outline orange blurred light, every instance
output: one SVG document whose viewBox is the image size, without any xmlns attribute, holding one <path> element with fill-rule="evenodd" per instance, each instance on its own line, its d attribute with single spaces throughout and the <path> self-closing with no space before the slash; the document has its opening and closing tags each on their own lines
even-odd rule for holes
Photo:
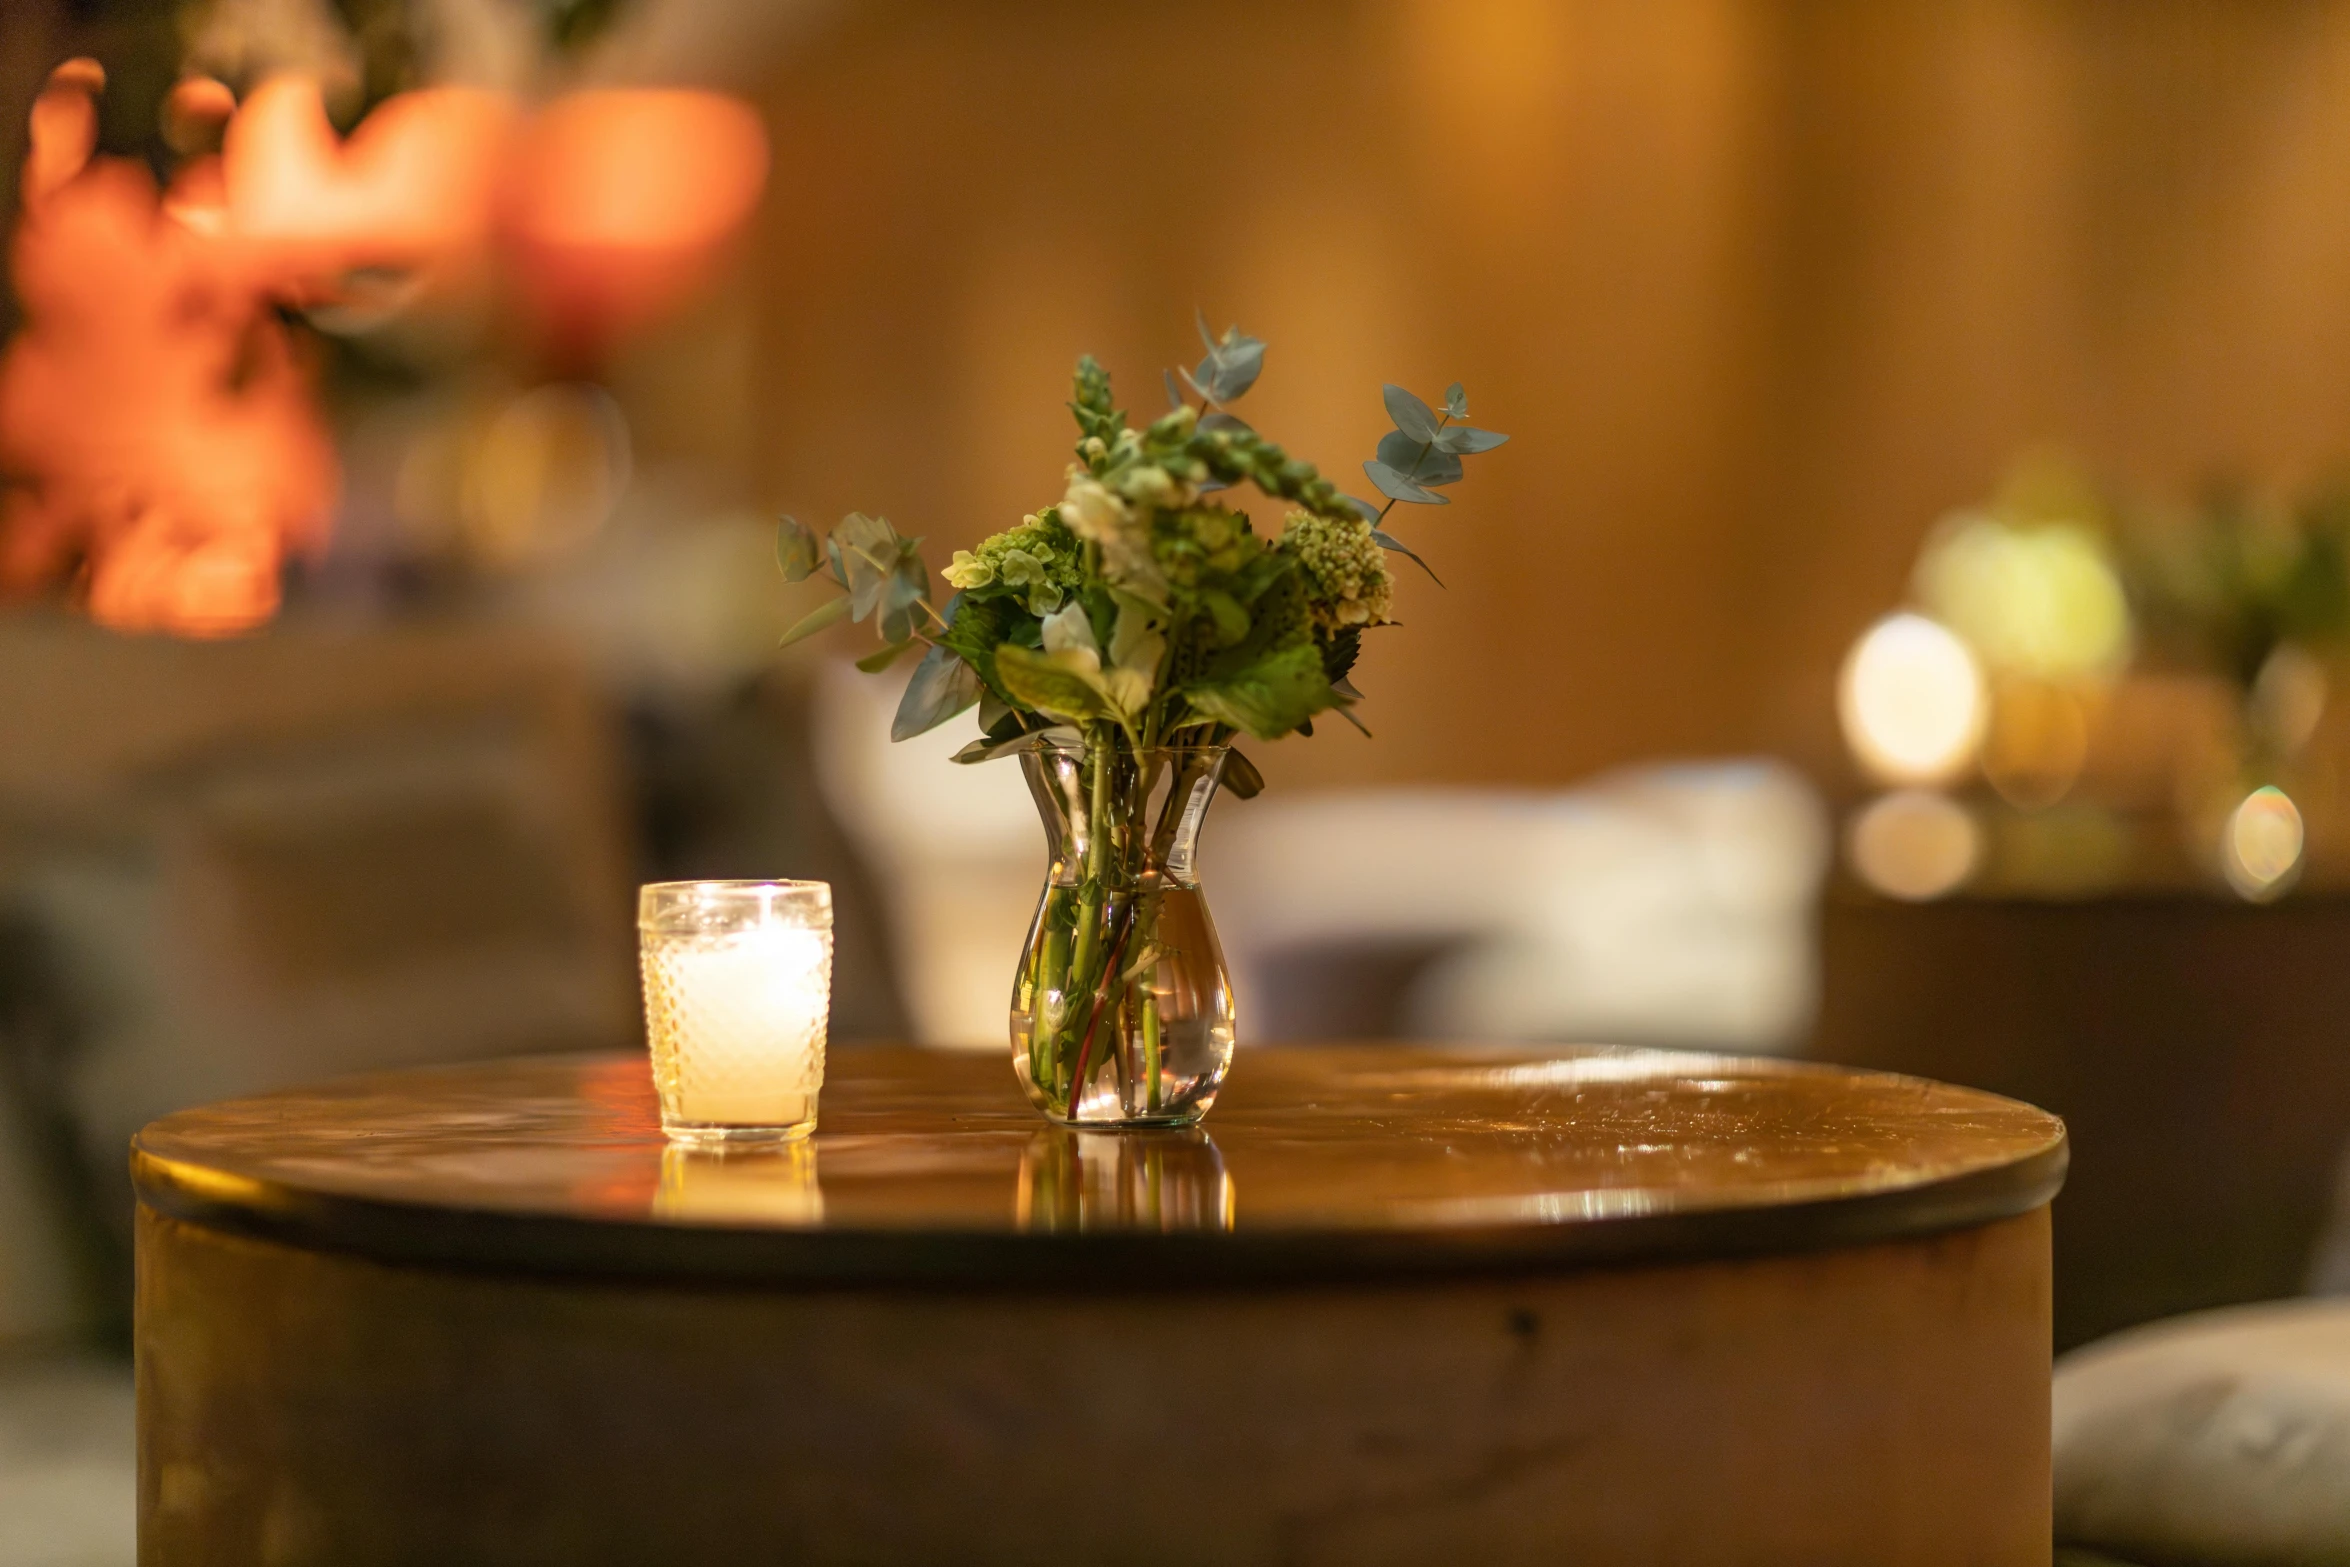
<svg viewBox="0 0 2350 1567">
<path fill-rule="evenodd" d="M 220 244 L 166 214 L 145 167 L 123 159 L 89 159 L 97 123 L 92 95 L 104 78 L 90 62 L 70 62 L 53 75 L 32 116 L 24 207 L 13 250 L 13 275 L 27 321 L 0 361 L 0 466 L 13 478 L 0 519 L 0 589 L 24 590 L 79 567 L 93 617 L 116 628 L 214 635 L 251 628 L 275 613 L 282 558 L 322 544 L 337 482 L 336 464 L 303 367 L 260 286 Z"/>
<path fill-rule="evenodd" d="M 763 128 L 748 106 L 720 96 L 688 91 L 606 90 L 568 94 L 535 116 L 521 137 L 501 219 L 525 301 L 549 348 L 565 362 L 593 358 L 618 337 L 656 318 L 707 277 L 721 247 L 737 233 L 755 205 L 765 179 L 768 155 Z"/>
</svg>

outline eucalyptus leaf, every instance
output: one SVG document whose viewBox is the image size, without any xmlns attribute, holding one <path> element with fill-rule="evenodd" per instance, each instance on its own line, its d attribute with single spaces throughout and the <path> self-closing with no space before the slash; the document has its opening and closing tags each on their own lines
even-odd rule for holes
<svg viewBox="0 0 2350 1567">
<path fill-rule="evenodd" d="M 917 550 L 911 546 L 906 546 L 886 578 L 880 598 L 879 630 L 885 640 L 896 642 L 911 638 L 922 628 L 923 618 L 917 609 L 927 592 L 928 573 Z"/>
<path fill-rule="evenodd" d="M 1509 437 L 1505 434 L 1464 426 L 1448 426 L 1438 433 L 1436 444 L 1441 451 L 1466 455 L 1487 451 L 1507 442 Z"/>
<path fill-rule="evenodd" d="M 1435 581 L 1439 587 L 1443 586 L 1441 580 L 1429 565 L 1413 551 L 1391 535 L 1375 528 L 1372 533 L 1373 541 L 1383 549 L 1403 555 L 1415 563 Z"/>
<path fill-rule="evenodd" d="M 1360 498 L 1350 495 L 1345 495 L 1341 498 L 1365 520 L 1376 524 L 1382 515 L 1382 509 Z"/>
<path fill-rule="evenodd" d="M 823 562 L 823 550 L 817 535 L 794 517 L 787 514 L 779 519 L 776 546 L 777 561 L 788 583 L 797 583 L 814 574 Z"/>
<path fill-rule="evenodd" d="M 1095 683 L 1057 661 L 1053 656 L 1007 643 L 997 648 L 995 656 L 996 680 L 1013 700 L 1047 715 L 1079 723 L 1091 722 L 1110 715 L 1106 699 Z"/>
<path fill-rule="evenodd" d="M 880 605 L 883 592 L 898 561 L 898 539 L 886 521 L 851 512 L 832 533 L 830 541 L 838 551 L 837 559 L 845 568 L 853 618 L 862 622 Z"/>
<path fill-rule="evenodd" d="M 1241 333 L 1237 326 L 1229 327 L 1220 339 L 1211 333 L 1203 312 L 1195 311 L 1195 322 L 1208 352 L 1190 378 L 1209 400 L 1218 404 L 1237 400 L 1249 390 L 1261 374 L 1266 345 L 1262 340 Z"/>
<path fill-rule="evenodd" d="M 1433 442 L 1441 426 L 1440 418 L 1427 404 L 1407 389 L 1393 384 L 1386 384 L 1382 390 L 1385 406 L 1397 429 L 1419 443 Z"/>
<path fill-rule="evenodd" d="M 1211 387 L 1219 404 L 1236 401 L 1250 390 L 1261 375 L 1266 346 L 1262 341 L 1243 338 L 1236 344 L 1228 344 L 1224 352 L 1215 358 Z"/>
<path fill-rule="evenodd" d="M 1383 436 L 1377 448 L 1377 459 L 1411 481 L 1430 488 L 1456 483 L 1463 475 L 1463 465 L 1458 457 L 1442 449 L 1441 442 L 1433 443 L 1418 441 L 1398 430 Z"/>
<path fill-rule="evenodd" d="M 1187 400 L 1173 370 L 1162 370 L 1162 376 L 1171 409 L 1179 409 L 1187 405 Z"/>
<path fill-rule="evenodd" d="M 1447 498 L 1417 484 L 1385 462 L 1373 460 L 1363 463 L 1363 471 L 1381 492 L 1396 500 L 1416 504 L 1448 504 Z"/>
<path fill-rule="evenodd" d="M 994 732 L 1008 720 L 1016 723 L 1019 716 L 1016 710 L 1007 705 L 982 683 L 978 706 L 977 721 L 983 734 L 994 738 Z"/>
<path fill-rule="evenodd" d="M 1447 390 L 1445 401 L 1445 410 L 1448 418 L 1455 420 L 1465 420 L 1468 416 L 1468 411 L 1464 384 L 1455 381 Z"/>
<path fill-rule="evenodd" d="M 1246 433 L 1254 433 L 1252 427 L 1237 417 L 1221 410 L 1212 410 L 1199 420 L 1197 428 L 1202 431 L 1225 430 Z"/>
<path fill-rule="evenodd" d="M 976 672 L 956 653 L 944 645 L 933 645 L 915 668 L 892 720 L 891 739 L 898 742 L 926 732 L 964 711 L 981 699 L 981 683 Z"/>
<path fill-rule="evenodd" d="M 1243 753 L 1236 749 L 1228 751 L 1221 775 L 1222 788 L 1237 799 L 1251 799 L 1262 793 L 1265 787 L 1265 781 L 1261 773 Z"/>
<path fill-rule="evenodd" d="M 850 610 L 850 602 L 846 597 L 830 599 L 796 623 L 785 633 L 777 645 L 779 649 L 790 646 L 824 630 L 848 617 Z"/>
<path fill-rule="evenodd" d="M 877 674 L 886 670 L 916 643 L 914 639 L 908 638 L 890 644 L 877 651 L 855 661 L 855 667 L 864 672 Z"/>
</svg>

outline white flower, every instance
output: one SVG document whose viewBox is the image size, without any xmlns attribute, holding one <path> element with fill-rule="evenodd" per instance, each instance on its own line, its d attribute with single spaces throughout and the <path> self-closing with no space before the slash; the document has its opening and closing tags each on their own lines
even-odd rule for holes
<svg viewBox="0 0 2350 1567">
<path fill-rule="evenodd" d="M 1192 497 L 1191 486 L 1177 482 L 1165 469 L 1153 464 L 1141 464 L 1127 470 L 1117 477 L 1118 489 L 1129 502 L 1141 506 L 1171 509 L 1186 505 Z"/>
<path fill-rule="evenodd" d="M 1057 662 L 1090 679 L 1101 674 L 1101 661 L 1099 645 L 1082 604 L 1074 600 L 1042 621 L 1043 651 Z"/>
<path fill-rule="evenodd" d="M 969 590 L 985 587 L 996 578 L 995 568 L 968 550 L 957 550 L 941 574 L 949 584 L 959 589 Z"/>
<path fill-rule="evenodd" d="M 1073 467 L 1067 492 L 1060 506 L 1060 516 L 1064 525 L 1081 538 L 1098 543 L 1107 542 L 1132 524 L 1132 516 L 1125 503 L 1081 468 Z"/>
</svg>

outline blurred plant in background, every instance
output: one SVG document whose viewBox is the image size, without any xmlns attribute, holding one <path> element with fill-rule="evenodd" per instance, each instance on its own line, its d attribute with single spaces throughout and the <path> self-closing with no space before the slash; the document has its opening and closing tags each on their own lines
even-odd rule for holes
<svg viewBox="0 0 2350 1567">
<path fill-rule="evenodd" d="M 2331 799 L 2331 771 L 2307 760 L 2328 703 L 2329 665 L 2350 637 L 2350 490 L 2329 483 L 2292 498 L 2218 483 L 2187 505 L 2149 505 L 2101 488 L 2059 455 L 2036 451 L 2019 459 L 1989 502 L 1949 516 L 1924 543 L 1912 580 L 1914 610 L 1890 617 L 1864 635 L 1845 666 L 1840 711 L 1854 757 L 1874 780 L 1901 787 L 1858 810 L 1847 833 L 1848 860 L 1870 886 L 1903 898 L 1937 897 L 1968 884 L 2029 895 L 2072 895 L 2132 881 L 2164 881 L 2166 856 L 2183 851 L 2194 876 L 2218 878 L 2248 900 L 2278 897 L 2300 877 L 2311 827 L 2303 808 Z M 1969 804 L 1965 786 L 1979 777 L 1990 798 Z"/>
</svg>

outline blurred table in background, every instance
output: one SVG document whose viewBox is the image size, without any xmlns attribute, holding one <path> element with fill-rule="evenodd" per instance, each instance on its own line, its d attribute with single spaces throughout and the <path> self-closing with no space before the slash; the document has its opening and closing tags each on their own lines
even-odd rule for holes
<svg viewBox="0 0 2350 1567">
<path fill-rule="evenodd" d="M 836 1051 L 816 1137 L 768 1156 L 701 1156 L 665 1145 L 642 1056 L 519 1060 L 355 1078 L 171 1115 L 138 1138 L 141 1559 L 147 1563 L 584 1562 L 760 1557 L 809 1562 L 1881 1562 L 1968 1567 L 2049 1559 L 2048 1204 L 2066 1163 L 2063 1127 L 2029 1105 L 1887 1075 L 1675 1051 L 1303 1048 L 1245 1054 L 1207 1129 L 1094 1134 L 1039 1122 L 1000 1058 L 882 1049 Z"/>
<path fill-rule="evenodd" d="M 2055 1341 L 2063 1349 L 2129 1325 L 2197 1308 L 2301 1293 L 2327 1231 L 2350 1125 L 2350 897 L 2317 892 L 2258 907 L 2191 891 L 2062 902 L 1968 897 L 1912 906 L 1838 889 L 1824 903 L 1822 1004 L 1812 1054 L 1830 1061 L 1927 1075 L 2025 1099 L 2064 1117 L 2076 1152 L 2071 1177 L 2054 1211 Z"/>
</svg>

